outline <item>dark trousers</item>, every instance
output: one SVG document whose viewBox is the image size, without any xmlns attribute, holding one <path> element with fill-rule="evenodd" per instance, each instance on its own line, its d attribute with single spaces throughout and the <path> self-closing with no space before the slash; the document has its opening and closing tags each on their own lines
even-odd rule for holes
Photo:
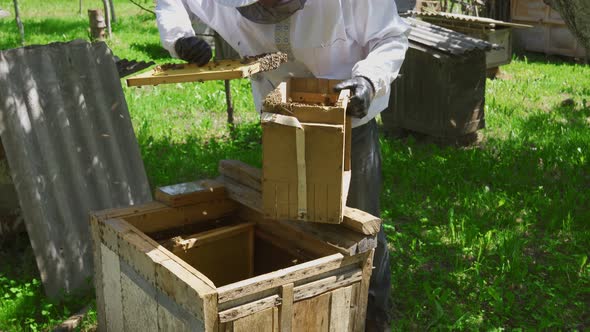
<svg viewBox="0 0 590 332">
<path fill-rule="evenodd" d="M 352 173 L 349 193 L 347 201 L 348 206 L 362 210 L 378 217 L 380 216 L 380 197 L 382 185 L 381 158 L 378 128 L 375 118 L 366 124 L 352 129 L 351 162 Z M 386 237 L 382 226 L 377 236 L 378 242 L 373 261 L 374 270 L 373 270 L 370 283 L 367 315 L 367 319 L 389 321 L 389 298 L 391 286 L 390 263 Z"/>
</svg>

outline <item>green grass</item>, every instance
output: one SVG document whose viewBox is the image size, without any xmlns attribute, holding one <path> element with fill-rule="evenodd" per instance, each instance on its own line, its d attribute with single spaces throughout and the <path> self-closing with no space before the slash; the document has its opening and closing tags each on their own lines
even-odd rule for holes
<svg viewBox="0 0 590 332">
<path fill-rule="evenodd" d="M 402 141 L 382 137 L 384 177 L 382 208 L 392 258 L 393 313 L 395 330 L 464 330 L 539 329 L 584 330 L 590 328 L 590 269 L 587 262 L 590 243 L 590 67 L 538 56 L 515 58 L 512 64 L 503 67 L 504 78 L 487 82 L 485 141 L 477 147 L 460 149 L 420 143 L 410 138 Z M 217 164 L 220 159 L 233 158 L 257 165 L 261 163 L 260 130 L 250 94 L 248 81 L 232 81 L 237 126 L 233 133 L 226 126 L 225 102 L 222 82 L 214 82 L 124 89 L 151 187 L 217 176 Z M 70 298 L 63 303 L 53 303 L 44 298 L 31 251 L 22 244 L 15 246 L 10 240 L 0 246 L 1 261 L 11 263 L 0 265 L 0 330 L 44 330 L 89 302 L 88 298 Z M 87 18 L 77 14 L 77 2 L 28 0 L 21 2 L 28 44 L 86 38 Z M 153 17 L 127 2 L 116 2 L 119 21 L 114 27 L 114 38 L 107 43 L 119 57 L 161 63 L 172 61 L 160 47 Z M 0 19 L 0 49 L 17 47 L 20 39 L 13 21 Z M 0 7 L 11 9 L 11 1 L 1 0 Z M 87 326 L 92 325 L 96 313 L 92 310 Z M 100 2 L 84 4 L 100 8 Z M 55 12 L 50 18 L 43 15 Z"/>
</svg>

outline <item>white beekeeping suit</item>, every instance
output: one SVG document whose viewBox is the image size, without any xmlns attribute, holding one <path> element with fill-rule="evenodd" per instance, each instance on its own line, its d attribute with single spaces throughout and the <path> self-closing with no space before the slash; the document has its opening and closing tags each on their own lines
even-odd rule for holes
<svg viewBox="0 0 590 332">
<path fill-rule="evenodd" d="M 177 39 L 195 35 L 188 14 L 194 14 L 223 37 L 242 57 L 280 51 L 289 54 L 289 63 L 274 71 L 256 75 L 252 80 L 252 90 L 255 104 L 259 112 L 264 97 L 289 76 L 300 77 L 312 77 L 343 80 L 358 76 L 368 77 L 375 89 L 375 96 L 365 118 L 353 118 L 353 128 L 365 124 L 388 106 L 390 85 L 397 75 L 402 64 L 408 45 L 406 33 L 408 27 L 398 16 L 395 2 L 391 0 L 307 0 L 304 7 L 285 20 L 275 24 L 259 24 L 242 17 L 236 8 L 221 5 L 215 0 L 159 0 L 156 8 L 158 25 L 163 46 L 175 57 L 174 43 Z"/>
</svg>

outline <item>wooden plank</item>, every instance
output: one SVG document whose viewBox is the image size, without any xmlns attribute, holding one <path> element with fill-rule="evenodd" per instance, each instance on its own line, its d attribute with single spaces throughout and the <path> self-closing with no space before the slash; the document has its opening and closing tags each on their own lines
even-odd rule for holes
<svg viewBox="0 0 590 332">
<path fill-rule="evenodd" d="M 186 331 L 186 332 L 190 331 L 189 327 L 181 319 L 170 312 L 163 307 L 159 305 L 157 315 L 158 313 L 158 330 L 161 331 Z"/>
<path fill-rule="evenodd" d="M 142 288 L 125 274 L 121 273 L 121 290 L 123 302 L 122 312 L 124 325 L 122 331 L 127 331 L 158 332 L 157 315 L 157 303 L 155 297 L 155 292 L 150 292 L 146 289 Z"/>
<path fill-rule="evenodd" d="M 355 326 L 354 330 L 361 332 L 365 330 L 365 322 L 368 302 L 368 298 L 370 279 L 372 273 L 373 267 L 373 261 L 374 249 L 362 255 L 365 257 L 365 263 L 362 269 L 363 273 L 363 277 L 360 283 L 359 291 L 358 304 L 356 312 L 355 322 Z"/>
<path fill-rule="evenodd" d="M 374 216 L 361 210 L 353 208 L 347 207 L 344 210 L 343 226 L 360 233 L 367 235 L 376 235 L 380 231 L 381 223 L 381 219 Z"/>
<path fill-rule="evenodd" d="M 270 308 L 263 311 L 259 312 L 253 314 L 237 320 L 233 322 L 233 332 L 250 332 L 254 331 L 261 332 L 273 332 L 273 323 L 274 315 L 273 308 Z"/>
<path fill-rule="evenodd" d="M 287 283 L 293 282 L 303 277 L 308 277 L 339 268 L 342 264 L 344 257 L 340 254 L 333 254 L 333 255 L 321 258 L 277 271 L 238 282 L 217 288 L 219 303 L 226 302 L 238 297 L 263 291 L 271 288 L 275 288 Z"/>
<path fill-rule="evenodd" d="M 158 290 L 175 301 L 181 307 L 204 324 L 208 331 L 212 331 L 217 329 L 217 302 L 215 289 L 193 274 L 175 261 L 171 260 L 166 260 L 156 266 L 156 285 Z"/>
<path fill-rule="evenodd" d="M 297 241 L 292 241 L 289 239 L 285 239 L 274 236 L 270 233 L 264 231 L 258 228 L 255 232 L 256 236 L 259 240 L 264 241 L 274 246 L 282 249 L 286 252 L 293 256 L 300 262 L 314 259 L 319 256 L 310 253 L 303 249 L 298 245 Z M 334 253 L 333 250 L 330 254 Z"/>
<path fill-rule="evenodd" d="M 248 250 L 249 244 L 249 236 L 247 229 L 240 233 L 237 233 L 223 240 L 210 242 L 190 249 L 185 251 L 180 250 L 175 253 L 178 257 L 192 266 L 213 281 L 216 286 L 221 286 L 250 278 L 249 271 L 250 259 Z"/>
<path fill-rule="evenodd" d="M 329 314 L 331 293 L 326 293 L 316 297 L 295 303 L 293 304 L 292 331 L 315 331 L 320 332 L 329 331 Z"/>
<path fill-rule="evenodd" d="M 360 269 L 355 269 L 350 271 L 318 280 L 310 283 L 305 284 L 295 287 L 294 292 L 294 301 L 299 301 L 308 298 L 336 289 L 350 285 L 360 281 L 363 277 L 363 271 Z"/>
<path fill-rule="evenodd" d="M 134 76 L 127 79 L 128 86 L 135 86 L 154 85 L 174 83 L 197 82 L 212 80 L 227 80 L 244 78 L 261 71 L 261 67 L 259 63 L 244 64 L 238 60 L 223 60 L 216 62 L 211 62 L 207 65 L 203 66 L 198 66 L 195 64 L 174 64 L 157 66 L 146 72 Z"/>
<path fill-rule="evenodd" d="M 90 214 L 91 218 L 95 218 L 97 220 L 104 220 L 114 218 L 120 218 L 124 219 L 125 217 L 137 214 L 145 214 L 150 212 L 150 211 L 162 209 L 165 205 L 160 202 L 153 201 L 144 204 L 132 206 L 127 207 L 119 208 L 106 209 L 98 211 L 91 211 Z"/>
<path fill-rule="evenodd" d="M 248 277 L 253 277 L 254 275 L 255 263 L 254 259 L 255 251 L 255 229 L 254 227 L 250 227 L 248 231 L 248 251 L 247 255 L 248 263 Z"/>
<path fill-rule="evenodd" d="M 258 168 L 249 165 L 243 162 L 234 160 L 220 160 L 218 168 L 220 174 L 234 180 L 238 183 L 244 184 L 246 186 L 258 191 L 261 191 L 262 170 Z"/>
<path fill-rule="evenodd" d="M 155 192 L 155 199 L 171 207 L 176 207 L 222 199 L 226 197 L 225 189 L 222 183 L 214 180 L 201 180 L 160 187 Z"/>
<path fill-rule="evenodd" d="M 218 219 L 232 214 L 238 207 L 235 201 L 228 199 L 221 199 L 187 206 L 174 208 L 168 207 L 161 203 L 161 208 L 147 211 L 142 210 L 135 214 L 126 216 L 124 219 L 130 224 L 144 233 L 153 233 L 200 222 Z"/>
<path fill-rule="evenodd" d="M 145 234 L 125 221 L 120 219 L 111 219 L 100 223 L 103 236 L 103 240 L 106 245 L 107 234 L 109 238 L 114 236 L 115 249 L 110 249 L 119 252 L 119 237 L 129 233 L 133 233 L 133 238 L 138 238 L 143 239 L 144 243 L 138 240 L 137 248 L 143 248 L 142 250 L 152 256 L 158 262 L 163 260 L 160 254 L 176 262 L 195 276 L 211 287 L 215 287 L 212 281 L 174 254 L 162 246 Z M 129 254 L 124 255 L 130 262 L 137 259 Z M 140 257 L 137 262 L 146 261 Z M 140 255 L 142 254 L 136 253 L 133 255 Z M 115 235 L 109 235 L 111 232 Z"/>
<path fill-rule="evenodd" d="M 241 184 L 226 176 L 223 175 L 218 178 L 218 180 L 224 183 L 229 198 L 241 204 L 255 209 L 262 212 L 262 196 L 261 192 L 251 188 L 243 184 Z"/>
<path fill-rule="evenodd" d="M 315 237 L 337 247 L 339 251 L 348 255 L 353 255 L 357 253 L 366 251 L 376 247 L 376 239 L 373 235 L 377 233 L 380 227 L 380 219 L 372 216 L 366 213 L 360 213 L 354 209 L 347 207 L 344 210 L 343 224 L 347 229 L 343 228 L 338 225 L 326 225 L 311 223 L 306 223 L 282 221 L 273 221 L 271 222 L 283 224 L 300 233 L 310 232 Z M 260 203 L 260 193 L 253 189 L 224 177 L 220 180 L 224 182 L 228 195 L 251 210 L 238 213 L 241 215 L 246 212 L 252 215 L 253 221 L 264 222 L 264 216 L 255 214 L 262 211 Z M 239 211 L 246 211 L 242 209 Z"/>
<path fill-rule="evenodd" d="M 219 319 L 220 323 L 224 323 L 242 318 L 267 309 L 272 308 L 282 304 L 281 298 L 277 294 L 272 296 L 268 297 L 236 307 L 219 312 Z"/>
<path fill-rule="evenodd" d="M 350 309 L 351 301 L 351 297 L 352 285 L 347 287 L 341 288 L 333 291 L 331 298 L 330 321 L 330 326 L 329 328 L 330 332 L 340 332 L 349 330 Z"/>
<path fill-rule="evenodd" d="M 344 135 L 345 139 L 344 154 L 345 152 L 344 159 L 344 171 L 350 171 L 351 169 L 351 156 L 352 134 L 352 118 L 349 116 L 347 116 L 345 122 L 345 126 Z M 348 192 L 348 190 L 345 191 Z"/>
<path fill-rule="evenodd" d="M 155 278 L 156 272 L 156 265 L 164 261 L 169 259 L 168 257 L 150 243 L 148 242 L 137 233 L 133 231 L 127 231 L 129 232 L 119 234 L 119 258 L 126 263 L 151 285 L 155 286 L 156 282 Z"/>
<path fill-rule="evenodd" d="M 300 92 L 292 92 L 289 96 L 290 101 L 293 102 L 309 104 L 322 104 L 322 106 L 334 106 L 338 100 L 338 93 L 322 93 Z"/>
<path fill-rule="evenodd" d="M 98 268 L 101 268 L 103 272 L 103 278 L 102 289 L 97 289 L 97 293 L 100 293 L 104 294 L 104 310 L 105 331 L 123 331 L 123 307 L 121 285 L 121 275 L 119 259 L 116 253 L 111 250 L 103 244 L 99 244 L 102 259 L 101 264 Z"/>
<path fill-rule="evenodd" d="M 100 332 L 106 331 L 105 295 L 103 278 L 102 253 L 101 247 L 104 246 L 101 240 L 98 222 L 95 218 L 90 218 L 90 231 L 91 231 L 94 265 L 94 276 L 93 280 L 96 293 L 97 325 L 101 328 Z"/>
<path fill-rule="evenodd" d="M 345 228 L 340 225 L 332 224 L 306 223 L 285 220 L 275 221 L 275 222 L 294 231 L 306 233 L 320 240 L 329 244 L 345 255 L 350 256 L 368 251 L 377 247 L 377 241 L 376 236 L 367 236 Z"/>
<path fill-rule="evenodd" d="M 359 296 L 360 282 L 357 282 L 350 287 L 352 287 L 351 292 L 351 301 L 349 315 L 349 327 L 347 331 L 351 332 L 355 331 L 355 321 L 357 316 L 357 312 L 359 303 L 358 304 Z M 364 331 L 360 331 L 358 332 L 362 332 Z"/>
<path fill-rule="evenodd" d="M 164 247 L 175 254 L 185 252 L 193 248 L 197 248 L 211 242 L 218 241 L 230 237 L 232 237 L 240 233 L 248 232 L 252 230 L 255 224 L 256 223 L 250 222 L 248 223 L 241 223 L 237 225 L 225 226 L 217 228 L 207 231 L 189 235 L 187 236 L 178 236 L 169 241 L 165 241 Z"/>
<path fill-rule="evenodd" d="M 285 332 L 289 332 L 291 331 L 293 315 L 293 309 L 294 295 L 293 293 L 294 287 L 293 283 L 289 283 L 291 284 L 282 285 L 281 290 L 281 297 L 282 301 L 279 314 L 280 316 L 280 331 Z"/>
<path fill-rule="evenodd" d="M 273 332 L 279 332 L 280 330 L 279 312 L 278 307 L 274 307 L 273 310 Z"/>
</svg>

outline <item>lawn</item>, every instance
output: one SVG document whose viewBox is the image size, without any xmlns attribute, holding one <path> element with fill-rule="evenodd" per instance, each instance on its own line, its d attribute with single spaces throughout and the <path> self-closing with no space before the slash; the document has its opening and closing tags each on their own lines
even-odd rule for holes
<svg viewBox="0 0 590 332">
<path fill-rule="evenodd" d="M 384 166 L 383 217 L 390 245 L 393 294 L 393 330 L 464 330 L 541 329 L 584 330 L 590 328 L 590 268 L 587 262 L 590 239 L 590 67 L 543 56 L 529 54 L 514 58 L 513 63 L 502 68 L 502 79 L 486 81 L 486 124 L 481 145 L 466 148 L 440 147 L 411 139 L 397 140 L 381 137 Z M 226 126 L 225 102 L 222 82 L 214 82 L 124 89 L 151 187 L 216 176 L 217 161 L 228 158 L 239 159 L 254 165 L 261 164 L 260 131 L 247 80 L 232 81 L 237 126 L 233 134 Z M 46 330 L 93 300 L 91 295 L 70 296 L 60 303 L 53 303 L 44 297 L 34 259 L 26 236 L 0 242 L 0 331 Z M 87 38 L 86 8 L 100 8 L 100 1 L 84 1 L 84 14 L 78 16 L 78 2 L 61 0 L 50 1 L 20 0 L 28 45 Z M 118 18 L 109 46 L 118 57 L 162 63 L 171 61 L 160 46 L 153 16 L 126 1 L 115 1 Z M 0 22 L 0 49 L 19 47 L 19 35 L 13 20 L 3 18 Z M 12 1 L 0 0 L 0 8 L 12 10 Z M 92 325 L 96 313 L 92 310 L 84 328 Z M 151 1 L 142 1 L 143 6 L 153 6 Z"/>
</svg>

